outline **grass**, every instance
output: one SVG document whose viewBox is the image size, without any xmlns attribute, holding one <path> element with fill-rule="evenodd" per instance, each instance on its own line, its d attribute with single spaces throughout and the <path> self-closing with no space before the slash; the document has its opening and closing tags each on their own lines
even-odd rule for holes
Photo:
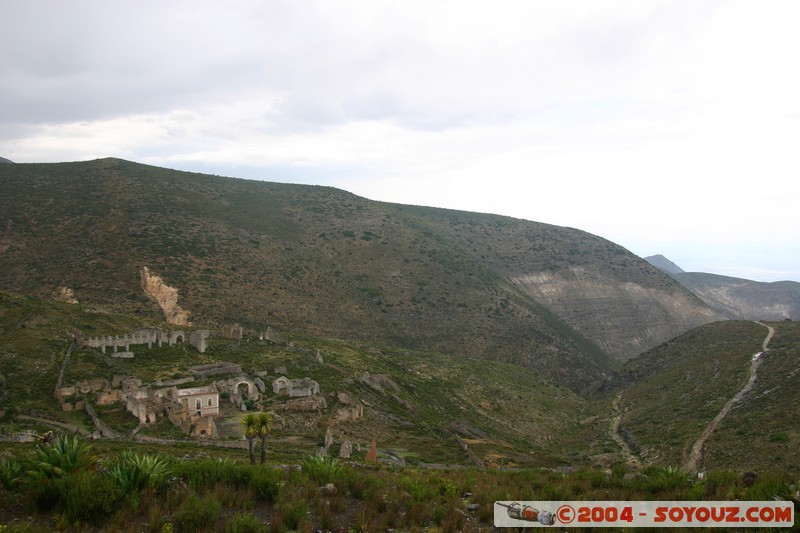
<svg viewBox="0 0 800 533">
<path fill-rule="evenodd" d="M 111 475 L 101 470 L 83 470 L 64 476 L 52 485 L 32 485 L 25 480 L 0 492 L 0 525 L 13 523 L 24 515 L 32 526 L 57 522 L 70 529 L 86 523 L 107 529 L 147 531 L 239 531 L 379 530 L 394 529 L 405 531 L 486 531 L 491 525 L 494 500 L 728 500 L 767 500 L 792 498 L 798 481 L 785 473 L 767 472 L 753 480 L 731 471 L 712 471 L 702 480 L 693 479 L 679 469 L 652 467 L 630 476 L 623 467 L 607 472 L 588 468 L 565 474 L 548 469 L 507 470 L 391 468 L 348 465 L 333 478 L 319 479 L 313 470 L 299 470 L 290 465 L 278 468 L 216 458 L 197 461 L 172 460 L 168 475 L 156 484 L 134 484 L 138 489 L 121 491 Z M 162 459 L 139 454 L 139 461 L 148 464 Z M 271 488 L 267 498 L 258 489 L 266 479 Z M 335 490 L 321 490 L 324 481 L 332 482 Z"/>
</svg>

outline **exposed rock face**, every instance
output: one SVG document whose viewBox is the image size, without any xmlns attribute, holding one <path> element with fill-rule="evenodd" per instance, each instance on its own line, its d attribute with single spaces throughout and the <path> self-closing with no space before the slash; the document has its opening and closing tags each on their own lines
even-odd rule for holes
<svg viewBox="0 0 800 533">
<path fill-rule="evenodd" d="M 178 290 L 165 284 L 159 276 L 150 274 L 149 269 L 143 266 L 141 272 L 141 284 L 145 294 L 157 302 L 163 313 L 166 321 L 171 324 L 186 326 L 193 325 L 189 321 L 191 313 L 181 308 L 178 304 Z"/>
<path fill-rule="evenodd" d="M 688 330 L 706 323 L 724 319 L 720 313 L 706 306 L 698 299 L 678 286 L 645 287 L 636 283 L 607 278 L 601 273 L 579 267 L 574 267 L 562 271 L 533 273 L 516 277 L 512 279 L 521 289 L 544 304 L 583 335 L 617 360 L 624 361 L 636 356 Z"/>
<path fill-rule="evenodd" d="M 79 302 L 75 297 L 73 289 L 64 286 L 60 286 L 54 291 L 52 296 L 54 300 L 66 303 L 72 304 L 76 304 Z"/>
<path fill-rule="evenodd" d="M 769 283 L 705 273 L 680 273 L 674 276 L 683 285 L 712 307 L 716 308 L 730 318 L 754 320 L 767 320 L 800 319 L 800 283 L 791 281 L 774 282 Z"/>
</svg>

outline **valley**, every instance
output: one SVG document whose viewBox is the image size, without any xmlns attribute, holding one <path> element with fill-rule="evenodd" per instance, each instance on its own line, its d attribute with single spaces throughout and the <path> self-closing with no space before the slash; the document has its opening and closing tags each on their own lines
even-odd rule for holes
<svg viewBox="0 0 800 533">
<path fill-rule="evenodd" d="M 416 484 L 438 486 L 446 503 L 474 486 L 482 488 L 481 503 L 525 497 L 482 485 L 494 475 L 531 476 L 556 488 L 536 490 L 538 496 L 570 497 L 557 491 L 579 490 L 600 497 L 657 495 L 682 498 L 721 497 L 716 488 L 746 494 L 737 476 L 750 471 L 796 479 L 800 472 L 800 392 L 794 383 L 800 368 L 800 325 L 791 319 L 742 320 L 704 300 L 666 273 L 608 240 L 574 229 L 492 215 L 374 202 L 331 188 L 255 182 L 161 169 L 114 158 L 80 163 L 0 165 L 0 268 L 0 450 L 7 469 L 15 457 L 27 457 L 51 435 L 78 434 L 95 443 L 102 461 L 112 461 L 121 448 L 164 455 L 185 464 L 212 458 L 242 468 L 248 459 L 247 414 L 271 413 L 272 423 L 264 448 L 270 465 L 296 465 L 315 457 L 348 465 L 348 482 L 336 480 L 349 499 L 339 503 L 350 524 L 367 497 L 359 485 L 397 474 L 409 496 L 394 495 L 407 510 Z M 485 527 L 490 517 L 483 512 L 427 520 Z M 276 522 L 277 503 L 258 500 L 261 519 Z M 713 487 L 692 476 L 698 471 L 728 478 Z M 288 477 L 275 484 L 298 490 L 305 481 Z M 313 510 L 317 525 L 325 512 Z"/>
</svg>

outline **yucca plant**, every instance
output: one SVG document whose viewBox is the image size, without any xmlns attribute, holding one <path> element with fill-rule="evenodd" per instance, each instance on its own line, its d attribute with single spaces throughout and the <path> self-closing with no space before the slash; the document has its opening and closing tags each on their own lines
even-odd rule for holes
<svg viewBox="0 0 800 533">
<path fill-rule="evenodd" d="M 254 440 L 259 434 L 260 429 L 258 417 L 254 414 L 251 413 L 244 416 L 241 421 L 245 436 L 248 442 L 250 465 L 255 464 L 254 449 Z"/>
<path fill-rule="evenodd" d="M 95 463 L 95 458 L 90 453 L 90 446 L 78 439 L 77 434 L 70 438 L 63 435 L 55 436 L 50 442 L 37 444 L 34 459 L 29 462 L 27 474 L 34 479 L 49 479 L 60 478 L 67 474 L 90 469 Z"/>
<path fill-rule="evenodd" d="M 273 417 L 270 413 L 262 412 L 257 415 L 258 425 L 258 434 L 261 440 L 261 452 L 260 461 L 262 465 L 266 463 L 266 441 L 270 433 Z"/>
</svg>

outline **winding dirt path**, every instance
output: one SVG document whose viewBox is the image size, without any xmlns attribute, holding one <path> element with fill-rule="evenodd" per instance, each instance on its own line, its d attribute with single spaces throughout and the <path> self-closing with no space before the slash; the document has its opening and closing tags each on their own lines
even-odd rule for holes
<svg viewBox="0 0 800 533">
<path fill-rule="evenodd" d="M 750 392 L 757 377 L 757 370 L 761 363 L 763 354 L 768 350 L 768 345 L 775 332 L 774 328 L 756 320 L 756 323 L 768 328 L 768 333 L 762 344 L 762 351 L 752 355 L 749 379 L 742 389 L 738 392 L 724 405 L 722 409 L 717 415 L 709 424 L 692 447 L 690 454 L 687 460 L 684 464 L 684 470 L 694 473 L 703 468 L 705 459 L 705 445 L 718 426 L 734 405 L 742 400 L 744 396 Z"/>
<path fill-rule="evenodd" d="M 83 436 L 87 436 L 91 433 L 84 428 L 73 424 L 70 424 L 48 419 L 23 415 L 17 415 L 16 418 L 23 420 L 35 421 L 45 425 L 61 429 L 66 429 L 73 432 L 76 432 Z"/>
<path fill-rule="evenodd" d="M 641 464 L 638 458 L 633 452 L 628 444 L 622 437 L 619 432 L 622 418 L 622 413 L 619 404 L 622 396 L 622 392 L 619 392 L 614 398 L 611 405 L 613 413 L 609 428 L 609 433 L 611 437 L 618 445 L 622 451 L 623 456 L 627 463 L 633 466 L 640 466 Z"/>
</svg>

